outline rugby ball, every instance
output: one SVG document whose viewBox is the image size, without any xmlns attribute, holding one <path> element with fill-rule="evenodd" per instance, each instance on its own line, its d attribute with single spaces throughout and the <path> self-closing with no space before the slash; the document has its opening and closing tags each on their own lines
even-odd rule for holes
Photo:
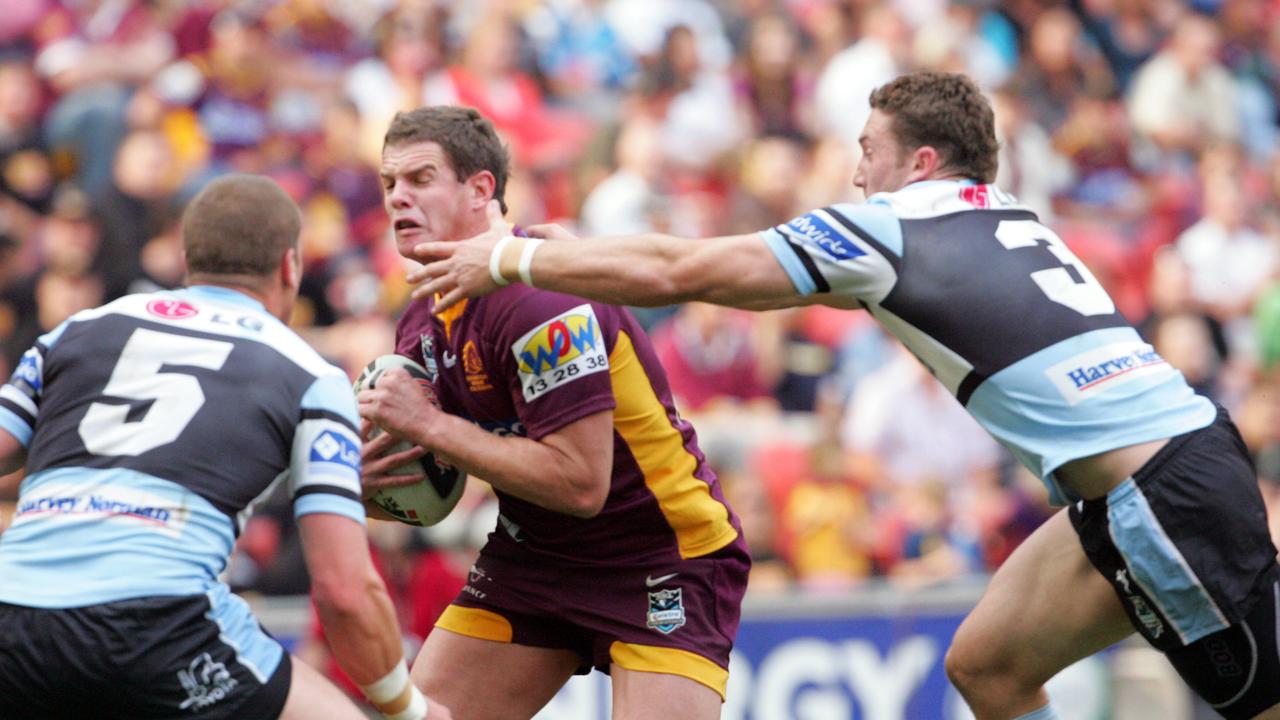
<svg viewBox="0 0 1280 720">
<path fill-rule="evenodd" d="M 426 474 L 426 480 L 409 486 L 380 489 L 369 501 L 402 523 L 423 527 L 433 525 L 443 519 L 458 503 L 466 484 L 466 473 L 428 453 L 417 460 L 391 470 L 389 474 Z M 355 392 L 375 387 L 378 379 L 385 371 L 394 368 L 402 368 L 426 390 L 431 402 L 438 404 L 432 380 L 426 369 L 412 360 L 401 355 L 389 354 L 378 357 L 363 369 L 353 386 Z M 413 446 L 407 441 L 402 441 L 387 452 L 393 453 L 404 451 Z M 370 438 L 379 436 L 383 431 L 375 425 Z"/>
</svg>

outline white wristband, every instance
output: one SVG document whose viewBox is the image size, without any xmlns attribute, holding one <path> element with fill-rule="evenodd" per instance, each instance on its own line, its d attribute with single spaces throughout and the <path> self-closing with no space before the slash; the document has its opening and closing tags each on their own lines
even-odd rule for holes
<svg viewBox="0 0 1280 720">
<path fill-rule="evenodd" d="M 521 282 L 527 286 L 532 287 L 534 286 L 531 274 L 531 266 L 535 252 L 539 246 L 543 243 L 543 240 L 538 238 L 530 238 L 526 240 L 518 264 L 518 271 Z"/>
<path fill-rule="evenodd" d="M 516 238 L 509 235 L 499 240 L 492 249 L 489 261 L 489 270 L 491 278 L 496 285 L 503 287 L 511 283 L 503 277 L 500 270 L 502 255 L 507 245 Z"/>
<path fill-rule="evenodd" d="M 423 720 L 427 716 L 429 709 L 429 705 L 427 699 L 415 686 L 412 690 L 412 695 L 409 706 L 399 712 L 392 714 L 385 714 L 386 720 Z"/>
<path fill-rule="evenodd" d="M 404 691 L 406 685 L 410 684 L 410 679 L 406 662 L 403 658 L 396 666 L 382 678 L 368 685 L 359 686 L 366 697 L 375 704 L 384 704 L 400 696 Z"/>
</svg>

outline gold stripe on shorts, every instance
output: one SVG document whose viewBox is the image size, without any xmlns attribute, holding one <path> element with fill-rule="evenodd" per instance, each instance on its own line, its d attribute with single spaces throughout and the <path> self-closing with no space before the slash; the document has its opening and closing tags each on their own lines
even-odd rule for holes
<svg viewBox="0 0 1280 720">
<path fill-rule="evenodd" d="M 504 617 L 491 611 L 450 604 L 436 622 L 434 626 L 470 637 L 506 643 L 511 643 L 513 636 L 512 624 Z"/>
<path fill-rule="evenodd" d="M 709 659 L 688 651 L 680 649 L 632 644 L 616 641 L 610 647 L 611 660 L 622 668 L 633 671 L 663 673 L 689 678 L 717 692 L 724 701 L 728 678 L 728 671 Z"/>
</svg>

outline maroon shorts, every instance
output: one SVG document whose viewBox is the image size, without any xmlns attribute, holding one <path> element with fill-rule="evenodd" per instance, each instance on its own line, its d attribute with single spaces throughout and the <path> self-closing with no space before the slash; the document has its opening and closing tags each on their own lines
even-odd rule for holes
<svg viewBox="0 0 1280 720">
<path fill-rule="evenodd" d="M 469 637 L 539 647 L 573 650 L 583 657 L 582 674 L 595 667 L 607 673 L 613 662 L 624 669 L 685 676 L 725 695 L 729 657 L 739 624 L 741 602 L 746 589 L 750 560 L 740 537 L 728 546 L 702 557 L 634 565 L 589 565 L 552 561 L 534 556 L 499 539 L 486 545 L 469 574 L 468 583 L 435 625 Z"/>
</svg>

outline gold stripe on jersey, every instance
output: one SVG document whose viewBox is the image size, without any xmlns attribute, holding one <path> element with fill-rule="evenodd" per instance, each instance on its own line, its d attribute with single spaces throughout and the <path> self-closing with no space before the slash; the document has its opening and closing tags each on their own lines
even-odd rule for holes
<svg viewBox="0 0 1280 720">
<path fill-rule="evenodd" d="M 725 699 L 729 672 L 709 659 L 682 649 L 632 644 L 616 641 L 610 645 L 610 659 L 617 665 L 628 670 L 676 675 L 691 679 L 713 690 Z"/>
<path fill-rule="evenodd" d="M 684 438 L 668 417 L 667 409 L 658 397 L 628 335 L 620 331 L 609 359 L 612 387 L 617 406 L 614 412 L 614 428 L 626 443 L 643 475 L 645 483 L 657 500 L 661 511 L 676 535 L 681 558 L 699 557 L 720 549 L 737 538 L 737 531 L 730 522 L 727 507 L 711 495 L 709 484 L 694 475 L 697 465 L 696 457 L 685 447 Z"/>
<path fill-rule="evenodd" d="M 444 327 L 446 342 L 451 342 L 451 336 L 453 325 L 462 315 L 467 307 L 468 302 L 465 298 L 457 304 L 441 312 L 434 313 L 437 318 L 440 319 Z M 436 303 L 440 301 L 442 295 L 438 293 L 435 296 Z"/>
<path fill-rule="evenodd" d="M 486 610 L 450 604 L 435 623 L 435 627 L 451 631 L 469 637 L 506 643 L 512 642 L 513 629 L 509 620 L 499 614 Z"/>
</svg>

